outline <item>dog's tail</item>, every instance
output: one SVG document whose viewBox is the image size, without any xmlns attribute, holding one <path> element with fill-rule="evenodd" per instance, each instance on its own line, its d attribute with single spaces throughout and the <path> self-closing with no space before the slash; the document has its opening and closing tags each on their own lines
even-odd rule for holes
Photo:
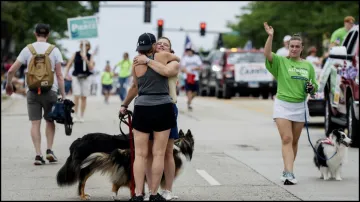
<svg viewBox="0 0 360 202">
<path fill-rule="evenodd" d="M 121 168 L 129 167 L 130 159 L 129 151 L 120 149 L 116 149 L 110 154 L 99 152 L 94 153 L 90 155 L 84 160 L 82 162 L 80 166 L 81 170 L 88 167 L 92 170 L 97 171 L 101 171 L 103 175 L 104 173 L 114 174 Z"/>
<path fill-rule="evenodd" d="M 77 182 L 79 176 L 80 170 L 80 165 L 77 163 L 73 162 L 72 157 L 72 155 L 71 155 L 67 158 L 66 162 L 57 173 L 57 182 L 58 186 L 67 186 L 72 185 Z"/>
</svg>

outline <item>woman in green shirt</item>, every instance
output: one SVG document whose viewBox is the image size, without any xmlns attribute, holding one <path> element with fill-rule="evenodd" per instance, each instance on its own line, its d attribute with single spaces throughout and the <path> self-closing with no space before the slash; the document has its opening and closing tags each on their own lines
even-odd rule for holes
<svg viewBox="0 0 360 202">
<path fill-rule="evenodd" d="M 108 60 L 106 65 L 105 70 L 101 75 L 102 89 L 105 99 L 105 103 L 108 104 L 109 102 L 109 98 L 112 88 L 113 82 L 113 78 L 114 74 L 115 73 L 111 72 L 111 68 Z"/>
<path fill-rule="evenodd" d="M 119 93 L 121 101 L 125 101 L 123 100 L 125 99 L 127 94 L 126 85 L 128 82 L 129 78 L 131 75 L 131 71 L 132 63 L 129 59 L 129 56 L 127 52 L 125 52 L 123 56 L 123 60 L 118 63 L 115 67 L 118 67 L 119 69 L 118 73 L 119 79 L 120 88 L 119 89 Z"/>
<path fill-rule="evenodd" d="M 266 58 L 266 67 L 270 73 L 274 76 L 277 81 L 277 93 L 274 105 L 273 117 L 275 121 L 282 140 L 282 153 L 284 165 L 284 170 L 281 179 L 285 185 L 298 183 L 293 172 L 293 168 L 298 146 L 298 141 L 305 122 L 305 113 L 308 120 L 309 116 L 306 101 L 308 93 L 314 94 L 318 87 L 315 72 L 312 64 L 300 57 L 304 47 L 301 37 L 297 35 L 292 36 L 289 42 L 289 56 L 285 57 L 277 55 L 271 51 L 274 29 L 265 22 L 264 27 L 268 35 L 264 50 L 264 54 Z"/>
</svg>

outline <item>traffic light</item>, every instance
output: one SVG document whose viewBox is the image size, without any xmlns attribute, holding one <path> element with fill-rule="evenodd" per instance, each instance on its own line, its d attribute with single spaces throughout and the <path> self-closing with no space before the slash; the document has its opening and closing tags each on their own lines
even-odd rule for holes
<svg viewBox="0 0 360 202">
<path fill-rule="evenodd" d="M 145 5 L 144 8 L 145 6 L 144 17 L 144 22 L 146 23 L 150 23 L 151 21 L 151 1 L 145 1 Z"/>
<path fill-rule="evenodd" d="M 164 21 L 161 19 L 160 18 L 157 22 L 158 26 L 158 40 L 161 36 L 162 38 L 163 32 L 163 27 Z"/>
<path fill-rule="evenodd" d="M 205 36 L 206 28 L 206 23 L 205 22 L 201 22 L 200 25 L 200 34 L 201 36 Z"/>
</svg>

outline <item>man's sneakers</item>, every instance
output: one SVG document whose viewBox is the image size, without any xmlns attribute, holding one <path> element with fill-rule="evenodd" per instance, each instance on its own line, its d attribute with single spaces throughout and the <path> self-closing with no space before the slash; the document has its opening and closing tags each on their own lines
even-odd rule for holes
<svg viewBox="0 0 360 202">
<path fill-rule="evenodd" d="M 57 157 L 55 156 L 53 151 L 49 149 L 47 149 L 46 154 L 46 158 L 50 163 L 54 163 L 58 161 Z"/>
<path fill-rule="evenodd" d="M 46 154 L 46 159 L 51 163 L 56 163 L 58 160 L 56 156 L 55 156 L 53 151 L 49 149 L 47 149 Z M 34 165 L 45 165 L 45 160 L 44 160 L 42 155 L 36 155 L 34 163 Z"/>
<path fill-rule="evenodd" d="M 45 161 L 42 156 L 38 155 L 36 155 L 34 163 L 34 165 L 44 165 L 45 163 Z"/>
<path fill-rule="evenodd" d="M 297 184 L 297 181 L 293 173 L 285 171 L 283 171 L 283 173 L 280 179 L 284 182 L 284 185 L 293 185 Z"/>
<path fill-rule="evenodd" d="M 175 199 L 178 199 L 178 196 L 173 195 L 171 191 L 167 190 L 163 190 L 161 194 L 163 198 L 165 198 L 167 201 Z"/>
</svg>

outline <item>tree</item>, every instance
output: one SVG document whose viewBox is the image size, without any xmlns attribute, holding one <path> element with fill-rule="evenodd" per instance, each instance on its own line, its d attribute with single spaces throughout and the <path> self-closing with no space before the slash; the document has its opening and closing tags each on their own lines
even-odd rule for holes
<svg viewBox="0 0 360 202">
<path fill-rule="evenodd" d="M 66 1 L 46 1 L 42 2 L 38 1 L 33 1 L 29 2 L 23 1 L 1 1 L 1 22 L 3 31 L 2 32 L 2 38 L 5 42 L 4 47 L 1 52 L 2 56 L 10 54 L 10 44 L 12 40 L 15 45 L 15 53 L 11 54 L 18 54 L 25 45 L 34 41 L 34 26 L 38 23 L 45 23 L 50 25 L 51 29 L 51 35 L 49 38 L 49 42 L 57 45 L 62 50 L 63 48 L 56 44 L 57 39 L 66 38 L 67 24 L 67 18 L 72 18 L 72 17 L 93 15 L 99 8 L 99 1 L 91 1 L 86 5 L 77 1 L 72 2 Z"/>
<path fill-rule="evenodd" d="M 257 48 L 263 47 L 267 38 L 267 35 L 263 27 L 263 22 L 268 22 L 275 30 L 273 46 L 273 51 L 275 51 L 283 45 L 282 40 L 285 35 L 291 35 L 299 32 L 304 39 L 305 51 L 308 46 L 314 45 L 321 51 L 323 36 L 326 32 L 330 34 L 338 28 L 343 26 L 343 18 L 350 15 L 357 19 L 358 19 L 359 6 L 356 2 L 346 1 L 322 1 L 324 2 L 314 1 L 276 2 L 272 1 L 268 2 L 260 1 L 257 2 L 251 2 L 247 7 L 241 8 L 247 13 L 240 16 L 236 16 L 238 22 L 233 24 L 229 23 L 228 27 L 235 31 L 240 32 L 240 36 L 236 39 L 232 36 L 226 36 L 224 39 L 226 45 L 231 44 L 231 46 L 243 47 L 248 39 L 253 42 L 253 46 Z"/>
</svg>

